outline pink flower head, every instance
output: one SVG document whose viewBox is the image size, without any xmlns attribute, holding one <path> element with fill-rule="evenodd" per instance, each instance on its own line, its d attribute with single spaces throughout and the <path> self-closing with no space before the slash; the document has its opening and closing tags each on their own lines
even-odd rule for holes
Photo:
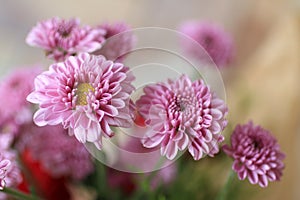
<svg viewBox="0 0 300 200">
<path fill-rule="evenodd" d="M 18 147 L 21 151 L 27 149 L 35 160 L 39 161 L 42 165 L 52 176 L 57 178 L 64 177 L 68 177 L 75 180 L 79 180 L 84 178 L 88 175 L 94 170 L 92 161 L 90 155 L 83 144 L 78 142 L 74 137 L 68 136 L 67 131 L 62 126 L 58 125 L 54 126 L 50 126 L 38 127 L 33 124 L 29 124 L 26 128 L 24 128 L 18 143 Z"/>
<path fill-rule="evenodd" d="M 45 50 L 48 57 L 57 61 L 62 61 L 66 58 L 71 55 L 76 55 L 81 52 L 92 52 L 98 49 L 100 49 L 105 39 L 104 38 L 105 30 L 98 28 L 93 28 L 89 26 L 80 27 L 80 23 L 78 19 L 74 19 L 66 20 L 55 17 L 50 19 L 40 22 L 31 30 L 26 39 L 27 44 L 32 46 L 39 47 Z"/>
<path fill-rule="evenodd" d="M 17 162 L 17 155 L 15 151 L 7 149 L 8 150 L 5 150 L 1 149 L 0 162 L 0 168 L 1 168 L 0 172 L 0 176 L 3 177 L 4 175 L 4 179 L 1 179 L 1 187 L 5 186 L 8 187 L 15 187 L 19 185 L 17 184 L 20 184 L 22 180 L 22 177 L 20 169 Z M 0 199 L 2 199 L 1 196 L 0 194 Z M 4 186 L 3 184 L 4 182 Z"/>
<path fill-rule="evenodd" d="M 134 89 L 131 83 L 134 79 L 133 75 L 129 72 L 129 68 L 120 63 L 115 63 L 106 59 L 102 56 L 94 56 L 86 53 L 82 53 L 75 57 L 71 56 L 64 62 L 54 64 L 50 66 L 49 70 L 44 72 L 35 78 L 35 90 L 26 99 L 33 103 L 39 104 L 40 108 L 34 115 L 34 121 L 38 126 L 63 124 L 64 128 L 69 128 L 69 133 L 77 138 L 81 143 L 90 142 L 95 144 L 99 150 L 102 146 L 102 136 L 109 137 L 113 137 L 113 132 L 109 126 L 129 127 L 132 123 L 133 114 L 132 103 L 130 96 Z"/>
<path fill-rule="evenodd" d="M 231 137 L 231 147 L 224 145 L 223 149 L 226 154 L 234 158 L 234 162 L 231 168 L 237 173 L 240 180 L 244 180 L 247 176 L 251 184 L 258 184 L 262 187 L 266 187 L 268 185 L 268 181 L 275 181 L 279 180 L 282 175 L 282 170 L 284 169 L 284 165 L 282 161 L 285 157 L 283 153 L 280 151 L 279 146 L 275 138 L 266 130 L 259 126 L 254 126 L 252 122 L 247 123 L 249 124 L 241 125 L 237 125 Z"/>
<path fill-rule="evenodd" d="M 26 100 L 27 95 L 32 91 L 34 87 L 34 83 L 33 83 L 35 76 L 41 72 L 41 68 L 37 67 L 33 67 L 31 68 L 26 68 L 18 69 L 13 72 L 3 80 L 0 84 L 0 96 L 5 97 L 5 101 L 0 104 L 0 130 L 3 125 L 7 127 L 13 124 L 18 125 L 31 121 L 32 117 L 32 105 L 28 102 Z"/>
<path fill-rule="evenodd" d="M 104 55 L 107 59 L 115 61 L 115 60 L 119 61 L 123 61 L 125 57 L 125 55 L 131 51 L 135 43 L 135 39 L 132 33 L 131 31 L 130 33 L 130 28 L 126 23 L 118 22 L 119 23 L 110 24 L 106 23 L 99 26 L 101 28 L 105 30 L 106 30 L 105 38 L 106 40 L 102 48 L 95 52 L 93 53 L 99 55 Z"/>
<path fill-rule="evenodd" d="M 21 183 L 22 179 L 21 172 L 18 165 L 16 152 L 10 149 L 9 148 L 10 145 L 12 141 L 12 135 L 10 134 L 0 134 L 0 144 L 1 142 L 0 149 L 0 190 L 1 190 L 5 187 L 15 187 L 19 185 Z M 0 193 L 0 200 L 4 200 L 7 199 L 7 195 L 4 193 Z"/>
<path fill-rule="evenodd" d="M 5 159 L 0 153 L 0 190 L 3 190 L 4 186 L 5 188 L 6 183 L 5 179 L 10 166 L 11 166 L 11 162 L 7 159 Z"/>
<path fill-rule="evenodd" d="M 205 50 L 215 63 L 219 67 L 223 67 L 230 63 L 233 57 L 233 43 L 232 39 L 229 34 L 228 34 L 220 27 L 214 24 L 206 22 L 198 22 L 190 21 L 184 23 L 180 28 L 180 32 L 184 33 L 198 43 Z M 201 61 L 208 61 L 204 54 L 200 51 L 198 46 L 191 42 L 185 40 L 182 45 L 185 52 L 189 55 Z"/>
<path fill-rule="evenodd" d="M 160 83 L 144 87 L 144 94 L 137 102 L 137 107 L 141 115 L 146 119 L 145 123 L 153 129 L 148 132 L 143 140 L 143 145 L 148 148 L 152 148 L 161 145 L 161 154 L 166 156 L 169 159 L 174 159 L 178 151 L 182 151 L 188 148 L 188 150 L 195 160 L 199 160 L 205 154 L 212 156 L 219 151 L 218 143 L 224 140 L 224 137 L 220 134 L 227 124 L 226 116 L 228 110 L 224 102 L 216 97 L 216 96 L 202 80 L 192 82 L 185 74 L 177 80 L 170 80 L 166 83 Z"/>
</svg>

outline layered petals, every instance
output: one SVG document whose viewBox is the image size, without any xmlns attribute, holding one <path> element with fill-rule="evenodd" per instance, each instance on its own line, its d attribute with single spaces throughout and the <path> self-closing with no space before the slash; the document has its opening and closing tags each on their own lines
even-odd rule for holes
<svg viewBox="0 0 300 200">
<path fill-rule="evenodd" d="M 166 83 L 160 83 L 144 87 L 144 94 L 137 102 L 137 107 L 140 114 L 145 118 L 145 122 L 152 130 L 147 132 L 143 140 L 144 147 L 151 148 L 161 146 L 161 154 L 171 160 L 175 158 L 178 152 L 187 149 L 195 160 L 199 160 L 205 154 L 212 156 L 218 152 L 218 145 L 224 138 L 221 134 L 227 123 L 226 117 L 228 110 L 224 102 L 216 97 L 216 95 L 200 80 L 193 82 L 185 75 L 176 80 L 170 80 Z"/>
<path fill-rule="evenodd" d="M 89 26 L 85 26 L 81 27 L 78 19 L 73 19 L 67 20 L 56 17 L 53 18 L 39 22 L 36 26 L 32 28 L 26 39 L 27 44 L 44 49 L 48 57 L 57 61 L 62 61 L 66 58 L 71 55 L 76 55 L 82 52 L 92 52 L 96 50 L 101 48 L 103 43 L 105 40 L 104 36 L 107 32 L 101 28 L 93 28 Z"/>
<path fill-rule="evenodd" d="M 95 143 L 101 150 L 101 143 L 102 136 L 111 138 L 114 134 L 110 126 L 114 126 L 129 127 L 132 123 L 134 105 L 129 97 L 134 90 L 132 83 L 134 79 L 133 75 L 129 72 L 129 68 L 120 63 L 115 63 L 106 59 L 102 56 L 94 56 L 86 53 L 82 53 L 77 56 L 71 56 L 64 62 L 51 65 L 49 69 L 35 78 L 35 91 L 28 95 L 27 100 L 33 103 L 39 104 L 39 109 L 34 116 L 34 121 L 38 126 L 63 124 L 64 128 L 69 129 L 70 135 L 74 135 L 81 143 L 90 142 Z"/>
<path fill-rule="evenodd" d="M 248 179 L 251 184 L 258 184 L 262 187 L 268 187 L 268 182 L 280 180 L 284 167 L 283 160 L 285 156 L 280 150 L 278 144 L 276 140 L 270 133 L 270 132 L 264 129 L 259 126 L 255 126 L 251 121 L 247 124 L 243 125 L 238 125 L 235 129 L 231 137 L 231 146 L 225 145 L 223 147 L 224 152 L 228 155 L 234 159 L 232 169 L 237 173 L 240 180 Z"/>
</svg>

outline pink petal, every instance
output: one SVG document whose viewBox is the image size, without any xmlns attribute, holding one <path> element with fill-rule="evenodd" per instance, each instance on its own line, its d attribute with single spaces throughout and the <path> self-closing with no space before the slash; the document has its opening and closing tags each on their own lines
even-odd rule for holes
<svg viewBox="0 0 300 200">
<path fill-rule="evenodd" d="M 157 133 L 153 135 L 153 136 L 144 138 L 142 141 L 144 147 L 149 148 L 153 148 L 157 146 L 161 143 L 165 136 L 161 134 Z"/>
<path fill-rule="evenodd" d="M 86 134 L 86 129 L 85 129 L 81 126 L 79 126 L 74 129 L 74 134 L 78 141 L 82 143 L 85 143 L 86 142 L 86 138 L 87 132 Z"/>
<path fill-rule="evenodd" d="M 262 187 L 267 187 L 268 185 L 268 180 L 266 175 L 263 175 L 259 176 L 259 185 Z"/>
<path fill-rule="evenodd" d="M 33 117 L 34 123 L 39 126 L 43 126 L 47 125 L 47 122 L 44 120 L 45 110 L 40 109 L 36 111 Z"/>
<path fill-rule="evenodd" d="M 259 180 L 258 181 L 258 177 L 257 173 L 253 172 L 254 171 L 249 171 L 248 176 L 248 178 L 251 184 L 257 184 Z"/>
<path fill-rule="evenodd" d="M 171 141 L 166 145 L 165 149 L 161 148 L 162 152 L 162 155 L 166 155 L 166 156 L 169 160 L 173 160 L 176 157 L 178 149 L 176 143 Z"/>
</svg>

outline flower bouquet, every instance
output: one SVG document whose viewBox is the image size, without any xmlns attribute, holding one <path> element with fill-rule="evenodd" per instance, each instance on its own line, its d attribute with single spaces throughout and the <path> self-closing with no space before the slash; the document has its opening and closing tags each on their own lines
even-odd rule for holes
<svg viewBox="0 0 300 200">
<path fill-rule="evenodd" d="M 223 83 L 219 70 L 225 70 L 234 57 L 233 40 L 221 27 L 207 22 L 185 22 L 177 31 L 160 28 L 148 28 L 132 29 L 125 23 L 106 23 L 95 26 L 81 25 L 79 19 L 63 19 L 56 17 L 36 23 L 25 40 L 28 45 L 41 48 L 53 63 L 45 68 L 39 65 L 14 71 L 2 80 L 0 87 L 0 95 L 7 100 L 0 104 L 0 199 L 127 199 L 239 199 L 243 186 L 238 180 L 248 179 L 250 183 L 265 187 L 271 182 L 280 180 L 284 166 L 283 162 L 284 156 L 276 140 L 269 131 L 251 121 L 233 127 L 227 119 L 228 109 L 226 104 Z M 222 144 L 227 136 L 231 138 L 228 144 Z"/>
</svg>

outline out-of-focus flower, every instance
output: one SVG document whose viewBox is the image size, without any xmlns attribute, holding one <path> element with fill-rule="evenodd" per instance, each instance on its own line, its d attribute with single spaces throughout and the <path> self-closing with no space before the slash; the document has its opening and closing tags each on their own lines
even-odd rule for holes
<svg viewBox="0 0 300 200">
<path fill-rule="evenodd" d="M 74 19 L 66 20 L 56 17 L 39 22 L 36 26 L 32 28 L 26 39 L 27 44 L 32 46 L 39 47 L 45 50 L 48 57 L 57 61 L 62 61 L 66 58 L 71 55 L 76 55 L 82 52 L 92 52 L 96 50 L 101 48 L 102 44 L 105 40 L 104 38 L 105 30 L 98 28 L 93 28 L 89 26 L 85 26 L 81 27 L 80 24 L 79 19 Z"/>
<path fill-rule="evenodd" d="M 130 26 L 124 22 L 117 22 L 112 24 L 106 23 L 105 23 L 99 26 L 100 27 L 105 30 L 106 30 L 105 39 L 106 37 L 106 39 L 122 32 L 128 31 L 130 30 Z"/>
<path fill-rule="evenodd" d="M 162 155 L 166 155 L 167 159 L 174 159 L 177 154 L 178 150 L 182 151 L 188 148 L 188 150 L 195 160 L 199 160 L 205 154 L 212 156 L 219 151 L 218 143 L 224 140 L 224 137 L 220 134 L 227 124 L 226 117 L 228 110 L 224 102 L 216 97 L 215 93 L 211 92 L 208 86 L 207 87 L 201 79 L 193 82 L 185 75 L 182 75 L 177 81 L 170 80 L 166 83 L 160 83 L 147 86 L 143 89 L 145 94 L 137 101 L 137 108 L 141 115 L 145 118 L 145 122 L 152 130 L 147 133 L 143 140 L 143 145 L 148 148 L 152 148 L 160 145 Z"/>
<path fill-rule="evenodd" d="M 65 128 L 69 128 L 69 133 L 77 138 L 80 142 L 85 143 L 86 141 L 94 143 L 99 150 L 102 146 L 102 136 L 109 137 L 113 137 L 113 132 L 109 126 L 127 127 L 131 126 L 133 115 L 133 104 L 130 98 L 130 94 L 135 90 L 131 83 L 134 79 L 133 75 L 129 72 L 129 68 L 120 63 L 115 63 L 106 59 L 102 56 L 94 56 L 86 53 L 83 53 L 75 57 L 71 56 L 64 62 L 51 65 L 49 69 L 35 78 L 35 90 L 27 98 L 27 100 L 40 106 L 39 110 L 34 114 L 34 120 L 38 126 L 63 124 Z"/>
<path fill-rule="evenodd" d="M 5 102 L 0 104 L 0 132 L 16 132 L 17 126 L 22 125 L 20 124 L 26 123 L 32 120 L 32 105 L 28 102 L 26 100 L 27 95 L 33 90 L 34 86 L 33 82 L 35 77 L 41 72 L 41 67 L 33 67 L 31 68 L 26 68 L 18 69 L 13 72 L 7 77 L 2 80 L 0 84 L 0 96 L 5 97 Z"/>
<path fill-rule="evenodd" d="M 207 61 L 206 55 L 201 48 L 202 47 L 208 54 L 219 68 L 225 66 L 230 63 L 233 57 L 233 41 L 229 34 L 226 33 L 222 28 L 217 25 L 207 22 L 188 21 L 182 24 L 182 25 L 179 29 L 179 31 L 185 34 L 197 42 L 201 47 L 198 46 L 192 42 L 185 39 L 182 43 L 183 50 L 189 55 L 201 61 Z"/>
<path fill-rule="evenodd" d="M 84 178 L 88 175 L 94 170 L 92 160 L 88 152 L 82 143 L 79 143 L 74 137 L 70 137 L 67 132 L 61 125 L 51 126 L 38 127 L 33 124 L 24 127 L 19 142 L 19 147 L 21 151 L 28 150 L 32 156 L 33 159 L 39 161 L 44 168 L 49 172 L 51 176 L 55 178 L 59 178 L 63 177 L 70 178 L 74 180 L 80 180 Z"/>
<path fill-rule="evenodd" d="M 234 158 L 234 162 L 231 168 L 237 173 L 240 180 L 244 180 L 247 176 L 251 184 L 258 184 L 262 187 L 266 187 L 269 181 L 275 181 L 280 180 L 284 166 L 282 161 L 285 157 L 283 153 L 280 151 L 279 146 L 275 138 L 266 130 L 259 126 L 254 126 L 252 122 L 247 123 L 249 124 L 241 125 L 237 125 L 231 137 L 231 147 L 224 145 L 223 149 L 226 154 Z"/>
<path fill-rule="evenodd" d="M 158 172 L 152 172 L 152 173 L 156 173 L 154 177 L 152 179 L 150 183 L 151 187 L 153 190 L 159 187 L 160 186 L 165 185 L 167 186 L 175 180 L 177 173 L 177 168 L 175 164 L 175 163 L 156 171 Z M 151 176 L 151 172 L 150 174 L 149 172 L 149 176 Z"/>
<path fill-rule="evenodd" d="M 104 55 L 107 59 L 115 61 L 115 60 L 120 61 L 120 62 L 124 60 L 126 54 L 130 52 L 130 51 L 133 47 L 135 43 L 135 38 L 132 32 L 130 32 L 130 27 L 126 23 L 120 22 L 116 22 L 118 23 L 108 24 L 110 23 L 105 23 L 99 26 L 101 28 L 105 30 L 106 30 L 105 38 L 106 40 L 102 48 L 93 53 L 99 55 Z"/>
</svg>

